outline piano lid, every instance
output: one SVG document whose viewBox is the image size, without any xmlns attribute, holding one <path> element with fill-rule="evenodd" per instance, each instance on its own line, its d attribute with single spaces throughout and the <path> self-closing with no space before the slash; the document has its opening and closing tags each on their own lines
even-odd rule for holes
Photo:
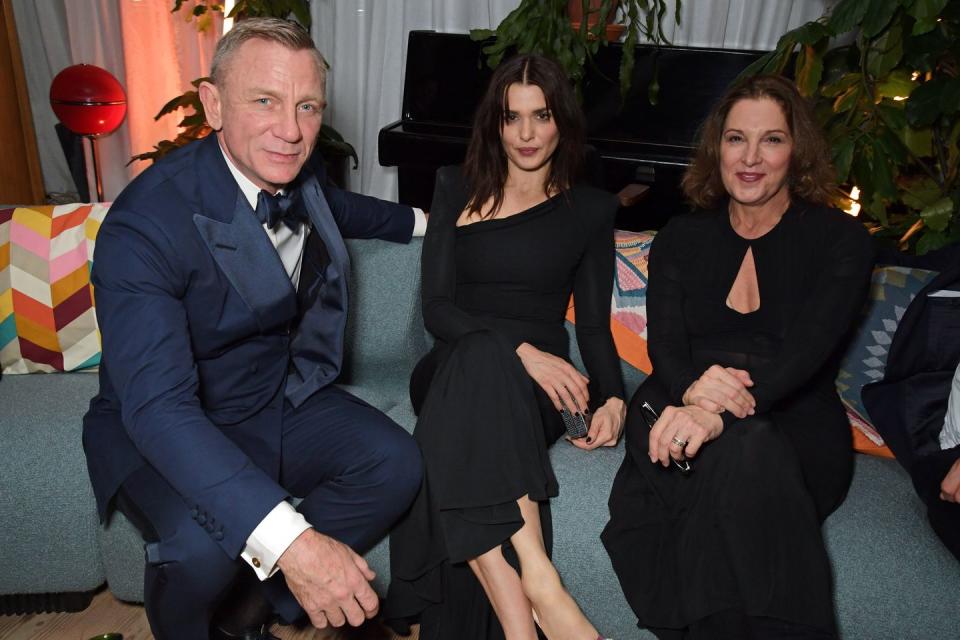
<svg viewBox="0 0 960 640">
<path fill-rule="evenodd" d="M 585 75 L 582 90 L 588 140 L 605 159 L 644 160 L 653 164 L 686 164 L 695 142 L 697 129 L 719 96 L 744 68 L 764 52 L 681 47 L 638 46 L 631 90 L 621 104 L 618 74 L 623 45 L 616 43 L 601 49 Z M 403 101 L 402 120 L 385 127 L 381 133 L 380 163 L 386 166 L 420 163 L 425 151 L 440 154 L 436 159 L 445 163 L 460 163 L 474 113 L 492 73 L 485 63 L 481 43 L 474 42 L 466 35 L 413 30 L 409 36 Z M 660 87 L 657 105 L 650 105 L 646 91 L 656 72 Z M 410 145 L 416 145 L 417 153 L 412 154 Z"/>
</svg>

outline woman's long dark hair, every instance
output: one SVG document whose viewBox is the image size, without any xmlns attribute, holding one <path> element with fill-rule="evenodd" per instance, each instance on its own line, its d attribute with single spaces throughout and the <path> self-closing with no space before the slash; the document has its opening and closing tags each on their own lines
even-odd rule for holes
<svg viewBox="0 0 960 640">
<path fill-rule="evenodd" d="M 501 132 L 509 106 L 507 102 L 507 91 L 512 84 L 535 85 L 543 91 L 546 104 L 558 128 L 559 142 L 550 162 L 550 170 L 544 186 L 545 193 L 552 193 L 566 189 L 573 185 L 581 170 L 585 135 L 582 111 L 577 103 L 570 81 L 560 66 L 550 59 L 537 55 L 528 54 L 516 56 L 502 63 L 493 73 L 488 88 L 475 113 L 472 133 L 464 165 L 464 174 L 470 195 L 467 206 L 468 213 L 488 218 L 495 216 L 503 204 L 504 190 L 508 170 L 507 159 L 501 140 Z M 481 207 L 492 198 L 492 207 L 484 216 Z"/>
</svg>

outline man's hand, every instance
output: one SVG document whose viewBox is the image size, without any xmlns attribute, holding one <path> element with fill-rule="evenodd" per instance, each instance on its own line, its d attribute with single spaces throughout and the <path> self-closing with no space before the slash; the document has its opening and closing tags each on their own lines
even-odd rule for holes
<svg viewBox="0 0 960 640">
<path fill-rule="evenodd" d="M 960 458 L 952 466 L 942 481 L 941 486 L 940 498 L 946 501 L 956 503 L 960 503 Z"/>
<path fill-rule="evenodd" d="M 312 529 L 306 529 L 279 558 L 278 564 L 292 593 L 308 614 L 313 625 L 318 628 L 339 627 L 347 623 L 356 627 L 378 612 L 378 597 L 368 582 L 376 576 L 364 559 L 347 546 Z"/>
</svg>

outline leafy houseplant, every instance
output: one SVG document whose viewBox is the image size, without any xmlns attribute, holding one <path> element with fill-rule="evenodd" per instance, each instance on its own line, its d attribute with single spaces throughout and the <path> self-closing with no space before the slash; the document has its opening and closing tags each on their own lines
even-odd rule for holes
<svg viewBox="0 0 960 640">
<path fill-rule="evenodd" d="M 634 62 L 635 47 L 641 36 L 655 44 L 669 43 L 663 31 L 663 21 L 668 8 L 667 0 L 524 0 L 494 29 L 475 29 L 470 32 L 472 40 L 481 41 L 496 37 L 496 41 L 484 47 L 488 65 L 494 69 L 509 52 L 541 54 L 557 60 L 578 87 L 583 77 L 585 65 L 607 42 L 605 35 L 607 21 L 619 12 L 628 21 L 620 71 L 621 95 L 626 95 L 630 87 Z M 571 25 L 569 6 L 575 3 L 580 4 L 583 16 L 596 16 L 596 20 L 582 20 L 576 31 Z M 682 0 L 674 0 L 676 21 L 679 25 Z M 651 86 L 650 97 L 653 102 L 656 98 L 656 86 Z"/>
<path fill-rule="evenodd" d="M 878 234 L 897 240 L 900 246 L 922 254 L 960 239 L 960 38 L 960 2 L 943 0 L 840 0 L 828 15 L 783 34 L 776 48 L 744 72 L 792 73 L 802 93 L 814 99 L 818 117 L 828 135 L 840 184 L 859 189 L 859 205 L 875 225 Z"/>
<path fill-rule="evenodd" d="M 237 0 L 227 18 L 258 17 L 275 17 L 286 18 L 292 14 L 298 22 L 308 28 L 311 21 L 309 10 L 309 0 Z M 222 12 L 224 7 L 223 2 L 216 0 L 196 0 L 192 13 L 198 19 L 208 15 L 213 11 Z M 179 11 L 187 0 L 174 0 L 173 12 Z"/>
<path fill-rule="evenodd" d="M 155 121 L 184 108 L 185 114 L 179 124 L 181 131 L 174 140 L 163 140 L 157 143 L 152 151 L 134 156 L 131 160 L 156 160 L 173 150 L 190 142 L 208 135 L 211 130 L 207 122 L 197 89 L 201 83 L 210 78 L 200 78 L 192 81 L 194 89 L 172 99 L 164 105 L 155 117 Z M 238 0 L 227 17 L 237 19 L 252 17 L 275 17 L 286 18 L 292 14 L 306 29 L 310 26 L 309 0 Z M 332 126 L 322 124 L 316 148 L 328 163 L 331 175 L 339 184 L 343 182 L 343 163 L 348 158 L 352 158 L 355 169 L 359 161 L 356 151 Z M 210 27 L 212 12 L 223 12 L 223 2 L 207 0 L 196 0 L 191 12 L 199 31 Z M 186 0 L 174 0 L 173 12 L 181 10 Z"/>
</svg>

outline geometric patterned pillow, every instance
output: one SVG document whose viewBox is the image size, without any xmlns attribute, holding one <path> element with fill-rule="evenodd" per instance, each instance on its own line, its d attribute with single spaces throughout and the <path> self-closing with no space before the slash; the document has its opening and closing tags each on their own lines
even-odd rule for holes
<svg viewBox="0 0 960 640">
<path fill-rule="evenodd" d="M 918 292 L 935 276 L 936 272 L 905 267 L 883 266 L 874 268 L 868 300 L 854 335 L 843 356 L 836 385 L 842 401 L 846 407 L 853 426 L 877 446 L 883 445 L 883 441 L 870 422 L 861 399 L 861 390 L 865 384 L 878 380 L 883 377 L 890 344 L 899 323 L 907 308 Z"/>
<path fill-rule="evenodd" d="M 96 235 L 109 206 L 104 204 L 72 204 L 0 209 L 0 368 L 4 374 L 82 370 L 97 366 L 100 361 L 100 339 L 94 308 L 90 275 Z"/>
<path fill-rule="evenodd" d="M 615 234 L 615 280 L 613 290 L 611 313 L 611 326 L 613 335 L 620 357 L 647 375 L 653 370 L 647 350 L 647 327 L 646 296 L 649 271 L 649 253 L 656 232 L 636 232 L 617 230 Z"/>
<path fill-rule="evenodd" d="M 649 253 L 655 232 L 636 232 L 615 230 L 614 237 L 616 256 L 613 289 L 611 303 L 611 332 L 619 356 L 628 366 L 624 367 L 626 389 L 631 392 L 652 370 L 647 347 L 646 291 L 648 276 Z M 572 297 L 565 317 L 569 323 L 575 324 L 575 305 Z"/>
</svg>

